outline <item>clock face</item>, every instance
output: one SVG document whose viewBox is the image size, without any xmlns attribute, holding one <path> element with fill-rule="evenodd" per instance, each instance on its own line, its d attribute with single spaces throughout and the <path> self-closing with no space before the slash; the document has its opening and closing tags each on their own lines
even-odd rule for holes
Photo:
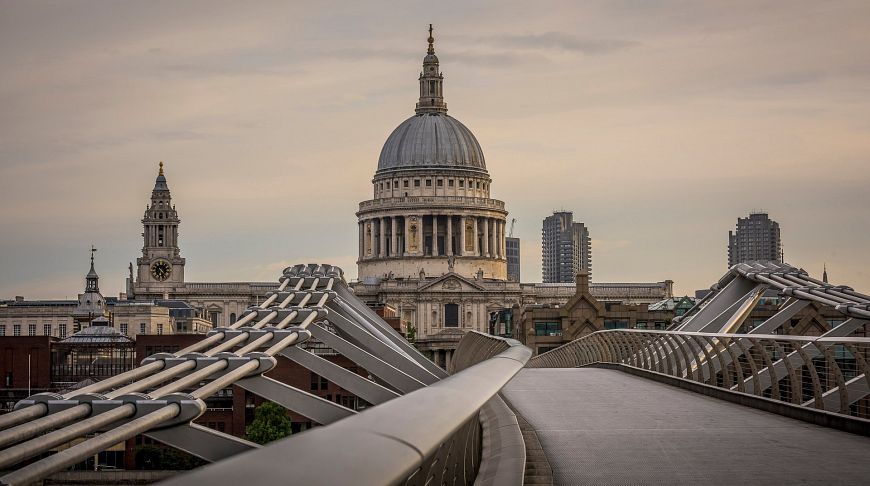
<svg viewBox="0 0 870 486">
<path fill-rule="evenodd" d="M 161 281 L 168 279 L 171 274 L 172 270 L 172 266 L 168 262 L 164 260 L 158 260 L 151 265 L 150 270 L 151 274 L 156 280 Z"/>
</svg>

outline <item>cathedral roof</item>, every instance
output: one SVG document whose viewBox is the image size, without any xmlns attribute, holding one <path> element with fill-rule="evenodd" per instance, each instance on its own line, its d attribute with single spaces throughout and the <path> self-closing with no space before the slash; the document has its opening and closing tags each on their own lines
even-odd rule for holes
<svg viewBox="0 0 870 486">
<path fill-rule="evenodd" d="M 415 110 L 416 114 L 403 122 L 391 133 L 383 147 L 379 158 L 377 173 L 406 169 L 451 168 L 486 172 L 484 157 L 480 145 L 471 131 L 458 120 L 446 114 L 447 106 L 443 96 L 443 76 L 439 68 L 439 62 L 434 50 L 434 38 L 430 24 L 427 53 L 423 61 L 423 69 L 420 75 L 420 97 Z"/>
<path fill-rule="evenodd" d="M 478 141 L 470 130 L 458 120 L 444 113 L 421 113 L 410 117 L 397 127 L 388 138 L 380 154 L 378 165 L 378 172 L 402 169 L 427 168 L 457 168 L 486 171 L 484 156 Z"/>
</svg>

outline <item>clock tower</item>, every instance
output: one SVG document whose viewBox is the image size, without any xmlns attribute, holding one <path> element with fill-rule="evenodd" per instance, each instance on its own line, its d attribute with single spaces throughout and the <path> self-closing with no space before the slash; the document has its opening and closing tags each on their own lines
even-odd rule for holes
<svg viewBox="0 0 870 486">
<path fill-rule="evenodd" d="M 159 171 L 151 197 L 151 204 L 147 206 L 143 219 L 143 240 L 142 257 L 137 258 L 138 274 L 136 280 L 136 288 L 148 294 L 166 294 L 184 283 L 184 271 L 185 259 L 180 256 L 180 249 L 178 245 L 178 228 L 180 220 L 174 206 L 171 203 L 171 196 L 164 173 L 163 162 L 159 163 Z"/>
</svg>

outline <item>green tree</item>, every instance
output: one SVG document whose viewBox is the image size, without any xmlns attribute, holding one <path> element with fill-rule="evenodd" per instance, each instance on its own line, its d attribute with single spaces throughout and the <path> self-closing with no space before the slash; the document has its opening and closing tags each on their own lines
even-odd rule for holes
<svg viewBox="0 0 870 486">
<path fill-rule="evenodd" d="M 291 422 L 286 414 L 286 410 L 281 406 L 271 402 L 264 402 L 255 409 L 255 419 L 246 429 L 246 439 L 259 444 L 265 444 L 288 436 L 292 433 L 291 428 Z"/>
</svg>

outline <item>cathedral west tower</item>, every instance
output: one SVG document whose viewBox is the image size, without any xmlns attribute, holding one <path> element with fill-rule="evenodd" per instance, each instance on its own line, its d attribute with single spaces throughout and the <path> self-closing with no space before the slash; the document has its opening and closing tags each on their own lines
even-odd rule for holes
<svg viewBox="0 0 870 486">
<path fill-rule="evenodd" d="M 142 221 L 143 227 L 143 240 L 142 257 L 137 258 L 138 272 L 136 282 L 138 286 L 147 288 L 149 294 L 161 295 L 173 290 L 184 283 L 184 271 L 185 259 L 181 257 L 178 242 L 178 229 L 180 221 L 175 208 L 171 203 L 171 196 L 164 173 L 163 162 L 159 163 L 159 171 L 151 196 L 151 204 L 147 207 Z"/>
<path fill-rule="evenodd" d="M 434 47 L 434 40 L 430 24 L 427 50 L 419 78 L 419 97 L 414 114 L 395 129 L 384 144 L 373 180 L 373 199 L 361 202 L 358 214 L 359 234 L 359 276 L 360 280 L 437 276 L 452 273 L 468 278 L 503 280 L 507 278 L 505 239 L 506 212 L 502 201 L 490 198 L 491 179 L 486 169 L 483 152 L 473 133 L 458 120 L 448 115 L 444 94 L 444 79 Z"/>
</svg>

